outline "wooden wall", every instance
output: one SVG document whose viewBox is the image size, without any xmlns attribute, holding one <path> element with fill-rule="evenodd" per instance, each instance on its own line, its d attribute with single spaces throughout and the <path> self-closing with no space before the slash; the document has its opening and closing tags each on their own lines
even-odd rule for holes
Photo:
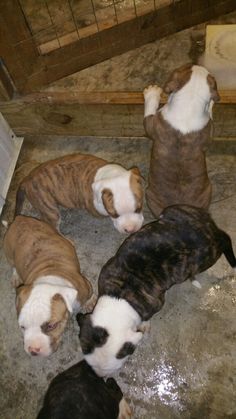
<svg viewBox="0 0 236 419">
<path fill-rule="evenodd" d="M 95 93 L 67 92 L 60 93 L 50 92 L 27 95 L 20 99 L 0 102 L 0 110 L 10 125 L 17 135 L 35 134 L 48 135 L 103 136 L 112 137 L 140 137 L 144 136 L 143 122 L 143 96 L 141 92 L 99 92 Z M 215 131 L 214 135 L 218 137 L 236 137 L 236 91 L 220 91 L 221 101 L 213 107 L 213 111 Z M 165 96 L 162 101 L 165 102 Z"/>
</svg>

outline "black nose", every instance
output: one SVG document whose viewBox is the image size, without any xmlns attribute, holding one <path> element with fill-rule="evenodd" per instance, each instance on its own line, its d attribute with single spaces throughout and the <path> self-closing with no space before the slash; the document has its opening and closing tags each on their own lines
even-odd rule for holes
<svg viewBox="0 0 236 419">
<path fill-rule="evenodd" d="M 36 352 L 32 351 L 30 352 L 32 356 L 37 356 L 39 354 Z"/>
</svg>

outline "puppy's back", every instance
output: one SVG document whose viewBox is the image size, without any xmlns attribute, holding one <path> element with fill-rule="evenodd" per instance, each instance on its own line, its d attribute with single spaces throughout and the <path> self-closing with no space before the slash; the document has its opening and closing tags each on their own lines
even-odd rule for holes
<svg viewBox="0 0 236 419">
<path fill-rule="evenodd" d="M 85 361 L 82 361 L 56 376 L 52 381 L 46 393 L 44 400 L 44 404 L 36 419 L 117 419 L 119 412 L 119 404 L 123 396 L 121 391 L 114 379 L 108 379 L 106 382 L 101 378 L 96 375 L 92 369 Z"/>
</svg>

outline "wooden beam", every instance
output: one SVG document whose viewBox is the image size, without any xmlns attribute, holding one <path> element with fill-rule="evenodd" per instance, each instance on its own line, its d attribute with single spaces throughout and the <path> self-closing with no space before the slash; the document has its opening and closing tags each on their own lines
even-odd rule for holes
<svg viewBox="0 0 236 419">
<path fill-rule="evenodd" d="M 144 103 L 143 94 L 142 92 L 129 91 L 94 91 L 87 92 L 81 91 L 62 91 L 58 92 L 54 91 L 43 91 L 45 92 L 40 92 L 29 94 L 15 101 L 15 103 L 19 103 L 32 104 L 37 103 L 60 104 L 64 105 L 69 104 L 114 104 L 121 105 L 126 104 L 135 105 L 139 104 L 140 105 Z M 236 90 L 219 90 L 220 98 L 220 104 L 236 104 Z M 165 103 L 167 98 L 164 93 L 161 98 L 161 103 Z"/>
<path fill-rule="evenodd" d="M 65 94 L 52 94 L 49 92 L 41 94 L 31 95 L 23 99 L 0 102 L 0 110 L 10 125 L 17 135 L 33 135 L 37 134 L 46 135 L 60 135 L 121 137 L 141 137 L 145 135 L 143 127 L 143 112 L 144 108 L 143 103 L 142 93 L 138 92 L 129 93 L 117 92 L 106 92 L 101 98 L 101 92 L 91 93 L 84 93 L 79 97 L 70 96 L 70 100 L 65 101 Z M 225 101 L 215 105 L 213 109 L 214 119 L 214 135 L 217 137 L 236 137 L 236 104 L 231 102 L 229 96 L 225 95 Z"/>
</svg>

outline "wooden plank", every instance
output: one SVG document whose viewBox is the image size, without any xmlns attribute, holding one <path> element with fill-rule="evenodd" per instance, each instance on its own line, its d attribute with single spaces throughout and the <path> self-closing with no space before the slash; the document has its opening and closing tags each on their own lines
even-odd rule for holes
<svg viewBox="0 0 236 419">
<path fill-rule="evenodd" d="M 40 133 L 42 135 L 63 135 L 120 137 L 140 137 L 144 136 L 143 121 L 143 103 L 137 104 L 116 104 L 112 103 L 102 104 L 56 103 L 51 102 L 28 102 L 20 100 L 14 100 L 0 103 L 0 110 L 17 135 L 24 135 L 29 134 L 34 135 Z M 214 107 L 214 135 L 218 137 L 236 137 L 236 104 L 219 104 Z"/>
<path fill-rule="evenodd" d="M 78 41 L 59 49 L 39 58 L 36 66 L 37 72 L 33 73 L 24 87 L 24 92 L 28 92 L 39 89 L 38 87 L 49 83 L 68 75 L 115 56 L 124 52 L 173 33 L 216 17 L 220 14 L 229 12 L 235 10 L 235 0 L 215 0 L 214 4 L 207 2 L 207 4 L 199 9 L 197 6 L 202 4 L 202 0 L 180 0 L 158 10 L 112 27 L 99 33 L 92 35 L 88 38 L 84 38 Z M 95 44 L 96 48 L 92 48 Z"/>
<path fill-rule="evenodd" d="M 64 91 L 59 91 L 61 92 L 49 91 L 39 92 L 27 95 L 22 98 L 14 101 L 15 103 L 24 104 L 44 103 L 53 104 L 63 104 L 61 105 L 70 104 L 111 104 L 124 105 L 126 104 L 135 105 L 139 104 L 140 105 L 144 103 L 143 94 L 142 92 L 114 91 L 92 91 L 88 92 L 80 91 Z M 236 104 L 236 90 L 219 90 L 220 100 L 220 104 Z M 163 92 L 161 99 L 161 103 L 166 103 L 167 96 Z"/>
</svg>

